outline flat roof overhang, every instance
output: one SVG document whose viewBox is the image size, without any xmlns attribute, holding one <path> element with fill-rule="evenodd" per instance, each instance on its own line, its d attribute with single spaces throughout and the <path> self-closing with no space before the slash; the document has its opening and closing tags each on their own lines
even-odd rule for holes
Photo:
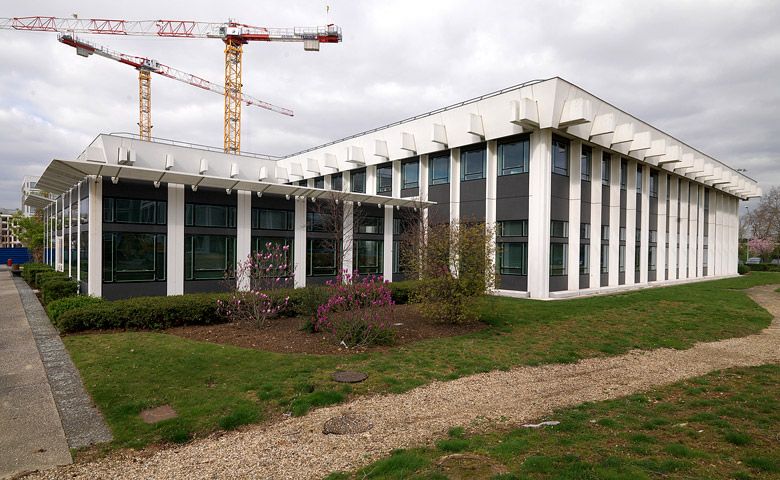
<svg viewBox="0 0 780 480">
<path fill-rule="evenodd" d="M 41 209 L 46 207 L 53 202 L 53 200 L 39 195 L 33 194 L 29 194 L 25 196 L 24 205 L 30 206 L 37 209 Z"/>
<path fill-rule="evenodd" d="M 287 195 L 294 197 L 304 197 L 314 199 L 321 197 L 327 197 L 337 192 L 330 190 L 226 177 L 220 177 L 173 171 L 76 160 L 64 160 L 54 159 L 48 166 L 38 182 L 37 187 L 52 193 L 59 194 L 67 192 L 87 176 L 100 176 L 111 177 L 114 181 L 129 180 L 147 181 L 151 183 L 167 183 L 189 185 L 195 188 L 203 187 L 254 192 L 262 194 Z M 340 192 L 338 200 L 356 203 L 374 204 L 382 206 L 426 208 L 437 202 L 423 201 L 416 198 L 404 198 L 349 192 Z"/>
</svg>

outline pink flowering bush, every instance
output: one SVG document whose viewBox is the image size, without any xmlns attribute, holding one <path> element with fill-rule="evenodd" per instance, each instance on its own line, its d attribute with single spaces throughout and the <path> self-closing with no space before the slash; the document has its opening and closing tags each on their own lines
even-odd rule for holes
<svg viewBox="0 0 780 480">
<path fill-rule="evenodd" d="M 267 242 L 263 250 L 252 255 L 238 265 L 236 272 L 239 282 L 245 282 L 244 287 L 249 287 L 247 291 L 234 288 L 230 299 L 226 301 L 218 301 L 219 311 L 231 321 L 238 322 L 252 323 L 259 328 L 267 325 L 269 319 L 276 317 L 280 312 L 288 309 L 289 297 L 271 293 L 275 290 L 291 286 L 293 279 L 294 270 L 291 264 L 289 246 Z"/>
<path fill-rule="evenodd" d="M 772 254 L 775 249 L 775 244 L 772 240 L 765 238 L 752 238 L 748 243 L 749 252 L 758 256 L 765 259 Z"/>
<path fill-rule="evenodd" d="M 345 273 L 337 277 L 335 281 L 327 281 L 329 293 L 327 301 L 318 307 L 313 327 L 315 332 L 326 332 L 333 336 L 335 341 L 349 348 L 392 343 L 393 339 L 392 323 L 395 305 L 391 295 L 391 291 L 381 276 L 368 275 L 360 278 L 356 272 L 353 274 Z"/>
</svg>

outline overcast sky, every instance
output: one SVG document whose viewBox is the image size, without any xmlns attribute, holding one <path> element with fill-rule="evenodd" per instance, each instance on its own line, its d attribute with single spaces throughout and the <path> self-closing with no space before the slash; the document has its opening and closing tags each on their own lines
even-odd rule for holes
<svg viewBox="0 0 780 480">
<path fill-rule="evenodd" d="M 241 150 L 274 154 L 285 154 L 529 80 L 560 76 L 733 167 L 743 168 L 766 189 L 780 184 L 780 4 L 776 0 L 727 2 L 661 1 L 634 2 L 474 1 L 297 1 L 240 1 L 222 2 L 138 0 L 130 2 L 29 0 L 1 4 L 0 17 L 39 15 L 88 18 L 177 19 L 220 22 L 232 17 L 242 23 L 272 27 L 312 26 L 334 23 L 343 28 L 343 44 L 323 45 L 319 53 L 304 52 L 300 44 L 248 44 L 244 54 L 244 92 L 296 112 L 292 118 L 253 107 L 244 107 Z M 138 73 L 127 66 L 98 57 L 82 58 L 70 47 L 57 43 L 56 34 L 0 31 L 0 207 L 19 208 L 22 176 L 40 175 L 51 158 L 73 159 L 100 133 L 138 131 Z M 157 75 L 152 81 L 153 135 L 215 146 L 222 146 L 223 103 L 221 97 Z M 224 45 L 216 40 L 91 36 L 90 40 L 127 53 L 148 57 L 219 83 L 224 83 Z"/>
</svg>

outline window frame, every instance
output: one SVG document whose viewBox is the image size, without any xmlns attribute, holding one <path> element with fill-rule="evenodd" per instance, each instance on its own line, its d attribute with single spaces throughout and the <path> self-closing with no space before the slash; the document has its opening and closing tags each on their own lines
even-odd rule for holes
<svg viewBox="0 0 780 480">
<path fill-rule="evenodd" d="M 504 176 L 528 173 L 530 160 L 530 137 L 526 136 L 519 139 L 508 141 L 500 141 L 497 146 L 498 166 L 498 176 Z M 507 167 L 506 162 L 507 155 L 505 153 L 505 147 L 515 146 L 520 145 L 520 160 L 519 165 Z"/>
<path fill-rule="evenodd" d="M 570 168 L 569 164 L 570 160 L 570 143 L 568 140 L 555 136 L 553 136 L 551 143 L 551 157 L 552 173 L 558 175 L 568 177 Z M 561 163 L 561 151 L 563 152 L 562 155 L 564 167 Z"/>
<path fill-rule="evenodd" d="M 522 276 L 528 276 L 528 242 L 500 242 L 497 261 L 498 265 L 498 270 L 500 275 Z M 508 257 L 510 250 L 516 248 L 520 248 L 520 262 L 519 266 L 507 266 Z"/>
<path fill-rule="evenodd" d="M 582 146 L 580 159 L 581 167 L 581 181 L 591 181 L 592 173 L 592 149 L 588 146 Z"/>
<path fill-rule="evenodd" d="M 549 272 L 550 276 L 566 276 L 568 273 L 568 243 L 550 243 L 550 270 Z M 555 250 L 561 249 L 561 265 L 554 263 L 555 255 Z"/>
<path fill-rule="evenodd" d="M 486 167 L 487 151 L 486 146 L 482 145 L 482 146 L 475 148 L 461 149 L 460 154 L 460 178 L 462 182 L 476 180 L 480 180 L 486 178 Z M 480 170 L 477 172 L 467 173 L 468 165 L 480 164 Z M 471 157 L 475 157 L 481 153 L 481 159 Z"/>
<path fill-rule="evenodd" d="M 392 168 L 392 164 L 385 164 L 387 165 L 376 166 L 376 190 L 377 194 L 384 193 L 392 193 L 392 185 L 393 181 Z M 383 180 L 389 180 L 389 183 L 383 183 Z"/>
<path fill-rule="evenodd" d="M 446 154 L 431 155 L 429 158 L 429 186 L 448 184 L 450 183 L 450 155 L 448 151 Z M 446 174 L 444 177 L 436 177 L 436 164 L 438 163 L 443 166 Z"/>
<path fill-rule="evenodd" d="M 401 167 L 401 189 L 406 189 L 419 188 L 419 182 L 420 164 L 419 159 L 410 161 L 402 162 Z M 415 166 L 415 172 L 413 181 L 408 178 L 409 177 L 408 173 L 411 166 Z"/>
</svg>

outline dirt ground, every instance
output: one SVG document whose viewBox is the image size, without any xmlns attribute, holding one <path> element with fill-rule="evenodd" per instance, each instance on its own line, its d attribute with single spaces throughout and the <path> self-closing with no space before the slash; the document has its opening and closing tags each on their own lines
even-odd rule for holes
<svg viewBox="0 0 780 480">
<path fill-rule="evenodd" d="M 381 351 L 427 339 L 461 335 L 485 329 L 487 325 L 480 323 L 457 325 L 444 324 L 431 321 L 421 315 L 416 305 L 399 305 L 395 307 L 394 316 L 391 321 L 392 329 L 395 333 L 395 343 L 390 346 L 375 346 L 368 349 L 362 348 L 347 349 L 334 343 L 326 333 L 311 334 L 303 329 L 306 322 L 306 317 L 279 318 L 271 320 L 267 327 L 258 328 L 251 324 L 233 323 L 213 325 L 176 327 L 165 330 L 166 333 L 190 339 L 234 346 L 284 353 L 329 354 L 341 354 L 346 355 L 368 351 Z"/>
</svg>

